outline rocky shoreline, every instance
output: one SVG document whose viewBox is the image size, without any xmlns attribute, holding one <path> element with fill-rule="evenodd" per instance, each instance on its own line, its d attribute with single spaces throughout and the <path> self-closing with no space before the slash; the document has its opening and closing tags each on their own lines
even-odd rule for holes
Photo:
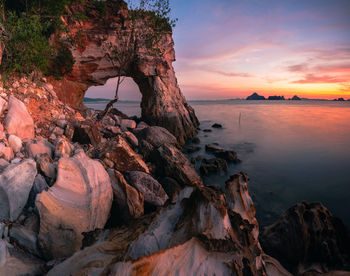
<svg viewBox="0 0 350 276">
<path fill-rule="evenodd" d="M 60 101 L 50 83 L 44 81 L 35 83 L 23 78 L 14 83 L 11 88 L 2 88 L 0 95 L 1 124 L 0 165 L 0 275 L 204 275 L 292 275 L 311 275 L 349 268 L 350 244 L 349 232 L 340 220 L 333 217 L 325 207 L 319 204 L 302 203 L 287 211 L 275 224 L 264 228 L 259 236 L 259 226 L 255 216 L 255 207 L 248 190 L 249 176 L 243 173 L 232 176 L 226 182 L 225 189 L 204 186 L 201 178 L 193 165 L 183 152 L 183 148 L 174 135 L 164 128 L 133 120 L 115 109 L 101 121 L 97 121 L 94 113 L 88 110 L 78 112 Z M 239 162 L 237 155 L 216 145 L 207 145 L 206 149 L 216 157 L 214 161 L 202 160 L 200 171 L 205 174 L 218 172 L 226 162 Z"/>
</svg>

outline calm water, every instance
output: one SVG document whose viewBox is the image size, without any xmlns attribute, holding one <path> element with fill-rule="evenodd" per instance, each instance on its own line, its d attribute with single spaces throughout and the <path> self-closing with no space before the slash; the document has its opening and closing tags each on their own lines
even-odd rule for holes
<svg viewBox="0 0 350 276">
<path fill-rule="evenodd" d="M 235 150 L 243 162 L 238 165 L 230 165 L 228 174 L 213 176 L 204 179 L 205 183 L 211 185 L 223 185 L 229 175 L 241 171 L 247 172 L 250 177 L 249 188 L 256 206 L 258 220 L 262 226 L 272 222 L 286 209 L 296 203 L 304 200 L 311 201 L 320 201 L 334 214 L 342 219 L 350 227 L 350 102 L 298 101 L 272 101 L 268 102 L 235 100 L 233 101 L 203 102 L 191 102 L 201 123 L 201 129 L 210 128 L 213 123 L 222 123 L 224 129 L 215 129 L 210 133 L 199 132 L 198 136 L 201 140 L 203 150 L 192 155 L 204 154 L 204 144 L 216 142 L 225 148 Z M 140 115 L 140 109 L 137 103 L 120 102 L 118 108 L 129 115 Z M 104 104 L 100 102 L 100 107 L 95 104 L 93 108 L 103 108 Z"/>
</svg>

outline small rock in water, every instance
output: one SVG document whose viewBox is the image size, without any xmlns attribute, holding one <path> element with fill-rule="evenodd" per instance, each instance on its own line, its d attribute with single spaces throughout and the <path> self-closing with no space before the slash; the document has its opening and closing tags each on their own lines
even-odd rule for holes
<svg viewBox="0 0 350 276">
<path fill-rule="evenodd" d="M 192 140 L 192 143 L 197 144 L 201 143 L 200 142 L 200 138 L 196 137 L 195 136 Z"/>
<path fill-rule="evenodd" d="M 224 159 L 218 158 L 215 158 L 211 159 L 203 159 L 200 167 L 200 171 L 202 175 L 208 175 L 214 173 L 218 173 L 227 172 L 228 166 L 227 167 L 227 163 Z"/>
<path fill-rule="evenodd" d="M 189 146 L 187 147 L 186 148 L 186 152 L 189 153 L 193 153 L 198 151 L 202 148 L 198 146 Z"/>
<path fill-rule="evenodd" d="M 203 132 L 212 132 L 212 130 L 210 129 L 204 129 Z"/>
<path fill-rule="evenodd" d="M 212 125 L 212 128 L 222 128 L 222 126 L 223 125 L 216 123 Z"/>
</svg>

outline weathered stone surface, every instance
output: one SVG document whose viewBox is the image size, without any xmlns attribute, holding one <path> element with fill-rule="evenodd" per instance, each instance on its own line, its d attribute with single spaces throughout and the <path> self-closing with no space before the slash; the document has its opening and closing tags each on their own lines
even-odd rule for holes
<svg viewBox="0 0 350 276">
<path fill-rule="evenodd" d="M 87 120 L 82 123 L 74 128 L 74 133 L 72 137 L 72 142 L 77 142 L 81 144 L 91 144 L 95 147 L 97 147 L 101 142 L 102 137 L 101 136 L 100 132 L 97 127 L 95 123 Z"/>
<path fill-rule="evenodd" d="M 149 169 L 145 163 L 142 159 L 140 155 L 136 154 L 124 139 L 119 135 L 118 136 L 109 141 L 103 145 L 100 150 L 99 158 L 103 160 L 106 157 L 111 160 L 114 164 L 116 170 L 121 171 L 141 171 L 149 173 Z"/>
<path fill-rule="evenodd" d="M 3 143 L 0 143 L 0 157 L 5 159 L 5 160 L 9 161 L 14 158 L 14 154 L 12 148 L 10 147 L 5 146 Z"/>
<path fill-rule="evenodd" d="M 201 163 L 200 169 L 200 173 L 203 175 L 208 175 L 214 173 L 222 173 L 227 172 L 228 166 L 227 167 L 227 163 L 224 159 L 218 158 L 213 158 L 211 159 L 203 159 Z"/>
<path fill-rule="evenodd" d="M 278 220 L 273 224 L 264 228 L 260 238 L 262 246 L 265 252 L 278 260 L 291 272 L 301 274 L 308 271 L 318 271 L 322 273 L 332 269 L 338 268 L 348 267 L 350 263 L 350 235 L 348 230 L 344 224 L 339 219 L 335 217 L 320 203 L 311 203 L 303 202 L 295 205 L 282 214 Z"/>
<path fill-rule="evenodd" d="M 128 183 L 134 187 L 143 194 L 145 202 L 157 206 L 163 206 L 166 201 L 167 201 L 168 197 L 166 193 L 162 187 L 160 183 L 151 176 L 143 172 L 137 171 L 130 171 L 125 173 Z"/>
<path fill-rule="evenodd" d="M 22 147 L 22 140 L 18 137 L 14 135 L 10 135 L 8 138 L 9 145 L 12 149 L 14 153 L 16 153 L 20 151 Z"/>
<path fill-rule="evenodd" d="M 72 13 L 87 14 L 86 19 L 77 26 L 74 21 L 66 20 L 73 35 L 81 29 L 88 35 L 80 41 L 79 46 L 72 47 L 71 51 L 75 60 L 72 72 L 61 80 L 51 80 L 60 99 L 76 107 L 81 107 L 85 91 L 91 86 L 102 85 L 110 78 L 116 77 L 120 71 L 117 64 L 111 61 L 108 57 L 111 53 L 110 43 L 118 47 L 121 34 L 130 34 L 126 30 L 131 27 L 127 7 L 124 3 L 109 1 L 105 12 L 103 24 L 99 13 L 87 13 L 93 5 L 92 1 L 86 1 L 84 5 L 71 5 Z M 160 49 L 164 54 L 158 57 L 148 54 L 145 41 L 139 41 L 140 48 L 137 54 L 139 58 L 130 64 L 123 66 L 122 71 L 123 76 L 132 77 L 138 85 L 143 96 L 141 105 L 143 118 L 148 123 L 165 127 L 175 135 L 181 143 L 195 134 L 198 121 L 193 110 L 187 103 L 179 88 L 172 63 L 175 59 L 174 45 L 171 32 L 165 33 L 158 43 Z"/>
<path fill-rule="evenodd" d="M 46 139 L 36 139 L 29 142 L 28 142 L 26 146 L 26 150 L 29 156 L 35 158 L 37 155 L 42 154 L 47 154 L 51 157 L 52 157 L 53 149 L 54 149 L 53 145 L 49 143 Z"/>
<path fill-rule="evenodd" d="M 73 150 L 73 146 L 69 143 L 68 139 L 64 137 L 60 137 L 62 138 L 59 138 L 55 146 L 55 156 L 60 158 L 61 157 L 70 157 L 71 154 Z"/>
<path fill-rule="evenodd" d="M 29 206 L 30 206 L 34 207 L 35 205 L 36 196 L 45 190 L 47 190 L 49 189 L 49 185 L 47 183 L 45 179 L 42 175 L 38 174 L 35 178 L 34 181 L 33 186 L 30 192 L 28 202 Z"/>
<path fill-rule="evenodd" d="M 10 238 L 16 242 L 20 247 L 30 253 L 40 257 L 41 254 L 37 245 L 37 235 L 33 231 L 29 230 L 24 227 L 20 225 L 14 225 L 11 227 L 10 234 Z"/>
<path fill-rule="evenodd" d="M 16 220 L 22 211 L 27 202 L 29 195 L 31 189 L 37 172 L 36 168 L 36 164 L 34 160 L 28 159 L 19 164 L 9 165 L 0 176 L 0 219 L 10 220 L 12 221 Z"/>
<path fill-rule="evenodd" d="M 16 276 L 25 275 L 43 275 L 42 267 L 44 264 L 42 261 L 32 256 L 27 254 L 20 250 L 14 247 L 8 243 L 0 239 L 0 275 Z"/>
<path fill-rule="evenodd" d="M 0 117 L 6 109 L 8 104 L 6 100 L 1 97 L 0 98 Z"/>
<path fill-rule="evenodd" d="M 140 217 L 144 212 L 144 198 L 143 194 L 127 183 L 124 177 L 120 172 L 112 170 L 108 170 L 111 180 L 114 195 L 114 199 L 118 206 L 121 214 L 124 219 L 127 219 L 131 217 L 136 218 Z"/>
<path fill-rule="evenodd" d="M 136 134 L 139 140 L 144 140 L 151 144 L 153 147 L 157 148 L 164 145 L 177 145 L 177 141 L 174 135 L 173 135 L 166 129 L 162 127 L 154 126 L 152 127 L 144 128 Z"/>
<path fill-rule="evenodd" d="M 180 185 L 184 186 L 188 185 L 193 186 L 199 186 L 203 185 L 202 181 L 198 174 L 193 166 L 187 158 L 177 147 L 169 145 L 164 145 L 153 152 L 151 157 L 150 157 L 157 167 L 157 173 L 162 176 L 166 176 L 171 177 L 177 181 Z"/>
<path fill-rule="evenodd" d="M 135 148 L 138 147 L 139 143 L 137 137 L 132 133 L 128 131 L 124 132 L 124 134 L 125 138 L 130 145 Z"/>
<path fill-rule="evenodd" d="M 38 155 L 36 160 L 38 165 L 38 167 L 43 174 L 48 177 L 52 179 L 54 179 L 56 176 L 56 169 L 54 165 L 53 166 L 53 161 L 50 156 L 46 153 L 44 154 L 40 154 Z"/>
<path fill-rule="evenodd" d="M 15 135 L 22 139 L 26 138 L 30 139 L 34 138 L 34 124 L 33 120 L 31 116 L 28 112 L 26 106 L 20 101 L 14 97 L 10 95 L 9 102 L 8 112 L 5 119 L 5 127 L 8 133 Z"/>
<path fill-rule="evenodd" d="M 136 126 L 136 122 L 134 120 L 126 119 L 122 119 L 120 123 L 120 127 L 123 129 L 134 129 Z"/>
<path fill-rule="evenodd" d="M 82 151 L 71 158 L 60 158 L 58 166 L 58 173 L 57 180 L 53 187 L 37 196 L 36 205 L 40 214 L 40 225 L 39 244 L 44 253 L 47 258 L 57 258 L 70 256 L 81 247 L 83 238 L 82 233 L 92 231 L 98 228 L 103 228 L 108 218 L 109 212 L 111 207 L 113 194 L 109 177 L 107 173 L 99 162 L 89 159 Z"/>
</svg>

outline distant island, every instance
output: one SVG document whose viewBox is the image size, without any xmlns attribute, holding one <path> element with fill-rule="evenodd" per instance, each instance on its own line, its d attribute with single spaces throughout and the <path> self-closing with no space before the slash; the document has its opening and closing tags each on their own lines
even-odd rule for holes
<svg viewBox="0 0 350 276">
<path fill-rule="evenodd" d="M 84 100 L 84 102 L 95 102 L 106 101 L 110 101 L 110 99 L 100 98 L 91 98 L 85 97 Z"/>
<path fill-rule="evenodd" d="M 286 100 L 284 96 L 276 96 L 278 95 L 268 96 L 266 99 L 264 96 L 260 95 L 256 92 L 254 92 L 254 93 L 247 97 L 246 100 Z M 300 98 L 299 96 L 295 95 L 293 97 L 288 99 L 289 100 L 298 101 L 305 100 L 309 100 L 328 101 L 350 101 L 350 99 L 346 100 L 343 98 L 339 98 L 331 100 L 327 99 L 318 99 Z"/>
</svg>

